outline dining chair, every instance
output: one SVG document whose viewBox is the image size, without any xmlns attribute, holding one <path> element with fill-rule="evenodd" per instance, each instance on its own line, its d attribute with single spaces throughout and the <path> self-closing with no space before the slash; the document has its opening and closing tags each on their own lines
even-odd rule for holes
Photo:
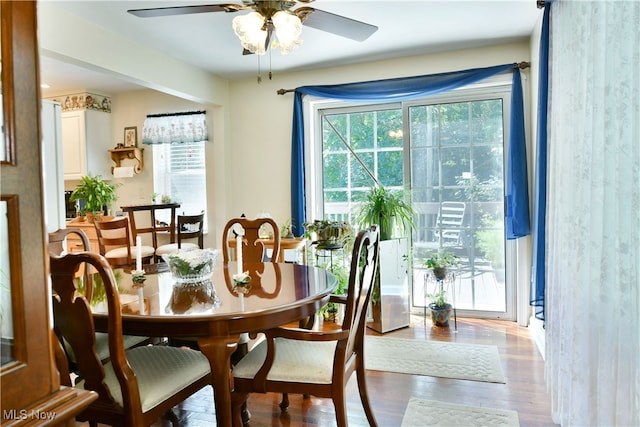
<svg viewBox="0 0 640 427">
<path fill-rule="evenodd" d="M 55 256 L 61 256 L 68 252 L 68 248 L 66 244 L 67 237 L 72 234 L 78 236 L 82 244 L 81 251 L 91 252 L 91 245 L 88 237 L 83 230 L 74 228 L 65 228 L 49 233 L 48 238 L 48 244 L 49 254 Z M 93 273 L 92 269 L 87 266 L 82 266 L 82 278 L 81 280 L 83 293 L 88 302 L 92 303 L 94 292 L 94 286 Z M 96 332 L 95 336 L 96 342 L 96 352 L 100 360 L 104 362 L 109 361 L 108 334 L 101 332 Z M 151 342 L 149 337 L 143 336 L 123 335 L 123 344 L 125 348 L 131 348 L 140 345 L 147 344 Z M 77 373 L 77 365 L 75 355 L 72 349 L 65 340 L 62 344 L 68 358 L 69 368 L 71 372 Z M 76 273 L 76 282 L 78 279 L 78 274 Z"/>
<path fill-rule="evenodd" d="M 88 421 L 93 427 L 99 423 L 111 425 L 136 426 L 148 426 L 163 416 L 172 416 L 170 409 L 211 382 L 210 366 L 206 357 L 199 352 L 189 349 L 165 346 L 141 346 L 126 350 L 123 343 L 122 318 L 119 293 L 111 267 L 103 256 L 87 252 L 65 254 L 61 257 L 50 255 L 53 318 L 54 330 L 59 340 L 68 342 L 76 357 L 78 370 L 82 379 L 74 387 L 95 391 L 99 397 L 76 417 L 78 421 Z M 79 293 L 74 278 L 76 271 L 83 264 L 96 270 L 105 286 L 106 294 L 109 361 L 103 364 L 96 352 L 95 328 L 91 308 L 85 296 Z M 61 376 L 62 384 L 71 387 L 71 379 L 67 376 Z M 63 358 L 57 357 L 57 363 L 63 362 Z M 61 353 L 59 345 L 55 354 Z M 63 364 L 60 372 L 66 372 Z"/>
<path fill-rule="evenodd" d="M 156 262 L 164 255 L 174 252 L 179 249 L 204 249 L 203 239 L 204 235 L 203 231 L 204 227 L 204 210 L 201 214 L 195 215 L 177 215 L 177 243 L 171 243 L 159 246 L 155 251 Z M 183 241 L 190 239 L 197 239 L 197 243 Z"/>
<path fill-rule="evenodd" d="M 242 261 L 246 260 L 252 262 L 262 262 L 264 261 L 277 262 L 280 251 L 280 236 L 279 229 L 276 223 L 273 219 L 266 217 L 254 219 L 240 218 L 234 218 L 228 221 L 224 228 L 222 245 L 223 249 L 223 261 L 226 263 L 230 261 L 230 248 L 233 248 L 237 259 L 238 252 L 237 243 L 237 236 L 239 232 L 242 233 Z M 267 250 L 266 245 L 267 241 L 272 250 L 271 255 L 267 257 Z M 267 238 L 261 238 L 261 232 L 270 236 Z"/>
<path fill-rule="evenodd" d="M 305 394 L 333 399 L 338 427 L 347 426 L 346 401 L 345 390 L 352 373 L 356 372 L 360 397 L 370 426 L 377 425 L 368 397 L 364 361 L 364 342 L 367 311 L 378 262 L 379 236 L 376 227 L 358 232 L 353 248 L 347 296 L 333 297 L 333 301 L 345 305 L 345 315 L 340 329 L 318 331 L 296 328 L 276 328 L 265 331 L 265 339 L 248 352 L 233 368 L 234 386 L 232 397 L 234 422 L 239 426 L 242 421 L 241 409 L 250 393 L 264 393 L 268 392 Z M 281 411 L 287 411 L 288 401 L 281 404 Z"/>
<path fill-rule="evenodd" d="M 104 256 L 113 267 L 131 267 L 135 265 L 135 260 L 137 247 L 131 244 L 131 236 L 129 224 L 129 219 L 126 217 L 117 217 L 110 221 L 95 221 L 94 224 L 98 240 L 100 254 Z M 151 246 L 141 245 L 141 255 L 143 263 L 149 263 L 155 253 L 155 249 Z"/>
</svg>

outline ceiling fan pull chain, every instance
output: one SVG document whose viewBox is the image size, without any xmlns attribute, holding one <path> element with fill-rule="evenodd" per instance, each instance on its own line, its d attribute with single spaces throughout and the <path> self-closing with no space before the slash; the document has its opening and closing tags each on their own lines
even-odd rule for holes
<svg viewBox="0 0 640 427">
<path fill-rule="evenodd" d="M 269 49 L 269 70 L 268 77 L 269 75 L 269 80 L 272 80 L 272 49 Z"/>
<path fill-rule="evenodd" d="M 257 55 L 258 63 L 258 68 L 257 83 L 260 84 L 262 80 L 261 74 L 260 61 L 260 55 Z"/>
</svg>

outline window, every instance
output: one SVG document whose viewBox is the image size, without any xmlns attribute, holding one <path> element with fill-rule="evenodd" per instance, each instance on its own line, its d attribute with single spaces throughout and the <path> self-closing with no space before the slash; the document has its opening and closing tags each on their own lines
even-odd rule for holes
<svg viewBox="0 0 640 427">
<path fill-rule="evenodd" d="M 409 189 L 413 206 L 416 211 L 415 229 L 411 237 L 413 261 L 412 300 L 415 307 L 424 306 L 424 260 L 431 252 L 444 248 L 459 256 L 462 264 L 458 273 L 456 307 L 489 317 L 513 317 L 513 290 L 509 270 L 512 256 L 504 231 L 504 163 L 510 111 L 510 84 L 497 83 L 482 87 L 458 90 L 436 96 L 396 104 L 348 106 L 337 102 L 322 104 L 320 100 L 312 104 L 315 108 L 317 125 L 309 123 L 318 132 L 310 142 L 309 161 L 315 174 L 311 179 L 312 196 L 307 217 L 350 221 L 362 195 L 374 185 L 372 175 L 387 188 L 397 190 Z"/>
<path fill-rule="evenodd" d="M 153 151 L 153 168 L 154 190 L 156 194 L 156 200 L 166 197 L 181 204 L 178 213 L 193 215 L 205 212 L 205 228 L 207 223 L 206 216 L 206 177 L 205 144 L 208 138 L 208 131 L 206 121 L 206 113 L 201 111 L 148 115 L 143 127 L 142 138 L 144 144 L 152 145 Z M 171 222 L 170 213 L 165 210 L 160 210 L 157 220 L 167 223 Z"/>
<path fill-rule="evenodd" d="M 322 111 L 322 157 L 324 212 L 326 218 L 349 221 L 354 208 L 364 195 L 375 183 L 369 172 L 385 187 L 399 190 L 403 189 L 403 160 L 402 111 L 399 105 L 394 107 L 384 107 L 373 111 L 369 105 L 367 112 L 356 109 L 335 109 Z"/>
<path fill-rule="evenodd" d="M 205 141 L 198 142 L 170 143 L 153 145 L 153 159 L 154 191 L 160 198 L 164 195 L 168 196 L 173 200 L 180 202 L 181 206 L 179 212 L 191 215 L 206 211 L 206 178 L 205 155 Z M 158 211 L 158 220 L 169 222 L 168 212 Z M 162 219 L 162 213 L 168 216 Z M 205 227 L 207 223 L 205 214 Z"/>
</svg>

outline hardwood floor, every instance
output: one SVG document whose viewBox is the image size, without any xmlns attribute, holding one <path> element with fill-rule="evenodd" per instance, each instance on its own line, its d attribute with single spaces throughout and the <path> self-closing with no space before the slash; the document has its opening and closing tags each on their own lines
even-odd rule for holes
<svg viewBox="0 0 640 427">
<path fill-rule="evenodd" d="M 498 347 L 507 384 L 500 384 L 373 371 L 368 371 L 367 379 L 370 398 L 377 421 L 380 426 L 400 426 L 409 398 L 414 397 L 423 399 L 517 411 L 521 426 L 541 426 L 554 425 L 550 415 L 550 399 L 545 387 L 543 361 L 527 329 L 507 321 L 472 319 L 458 319 L 458 332 L 454 331 L 453 323 L 449 328 L 432 327 L 429 319 L 425 322 L 422 316 L 412 316 L 410 327 L 384 334 L 391 337 L 423 339 L 476 344 L 492 344 Z M 335 426 L 333 403 L 329 399 L 305 398 L 291 394 L 289 412 L 281 415 L 278 405 L 281 394 L 251 394 L 248 404 L 252 417 L 251 426 Z M 208 387 L 173 409 L 182 426 L 215 426 L 215 416 L 213 412 L 212 389 Z M 349 426 L 368 426 L 359 398 L 355 374 L 347 385 Z M 166 421 L 159 421 L 154 426 L 171 425 Z M 380 335 L 368 328 L 367 334 Z"/>
</svg>

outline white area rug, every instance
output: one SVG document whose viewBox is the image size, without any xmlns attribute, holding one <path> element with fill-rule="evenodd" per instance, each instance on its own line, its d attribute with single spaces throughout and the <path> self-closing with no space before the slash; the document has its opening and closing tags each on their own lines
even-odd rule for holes
<svg viewBox="0 0 640 427">
<path fill-rule="evenodd" d="M 497 346 L 453 343 L 436 341 L 429 341 L 371 336 L 365 336 L 365 369 L 392 372 L 488 382 L 505 383 Z"/>
<path fill-rule="evenodd" d="M 476 407 L 412 398 L 409 402 L 402 421 L 401 427 L 437 426 L 519 426 L 519 420 L 517 411 L 478 407 Z"/>
</svg>

